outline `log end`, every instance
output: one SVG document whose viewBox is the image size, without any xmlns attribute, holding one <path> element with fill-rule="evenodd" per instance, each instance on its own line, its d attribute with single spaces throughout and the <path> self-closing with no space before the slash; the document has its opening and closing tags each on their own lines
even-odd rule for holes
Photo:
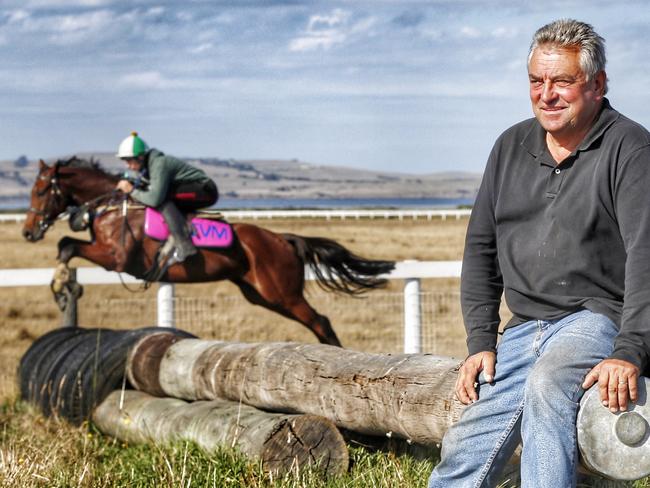
<svg viewBox="0 0 650 488">
<path fill-rule="evenodd" d="M 161 361 L 169 347 L 183 338 L 168 332 L 161 332 L 148 335 L 139 340 L 130 352 L 127 364 L 127 376 L 132 386 L 138 390 L 145 391 L 152 395 L 159 396 L 166 396 L 160 383 L 159 376 Z"/>
<path fill-rule="evenodd" d="M 301 415 L 294 418 L 285 420 L 277 425 L 276 429 L 266 439 L 261 457 L 263 465 L 265 470 L 275 472 L 287 472 L 307 466 L 313 466 L 324 471 L 327 477 L 345 473 L 349 466 L 349 455 L 347 446 L 340 432 L 332 422 L 323 417 L 312 415 Z"/>
</svg>

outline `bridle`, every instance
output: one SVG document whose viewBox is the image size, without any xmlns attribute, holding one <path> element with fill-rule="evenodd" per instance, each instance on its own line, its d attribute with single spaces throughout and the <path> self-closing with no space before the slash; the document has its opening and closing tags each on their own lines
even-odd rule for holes
<svg viewBox="0 0 650 488">
<path fill-rule="evenodd" d="M 41 217 L 41 219 L 38 224 L 40 231 L 45 232 L 58 219 L 63 217 L 64 212 L 53 217 L 49 216 L 49 208 L 56 203 L 56 199 L 63 201 L 65 198 L 57 181 L 56 176 L 49 177 L 45 175 L 40 175 L 37 177 L 41 180 L 49 180 L 49 185 L 42 190 L 37 192 L 37 196 L 41 197 L 48 195 L 45 207 L 43 210 L 32 207 L 28 208 L 28 213 L 32 213 Z"/>
</svg>

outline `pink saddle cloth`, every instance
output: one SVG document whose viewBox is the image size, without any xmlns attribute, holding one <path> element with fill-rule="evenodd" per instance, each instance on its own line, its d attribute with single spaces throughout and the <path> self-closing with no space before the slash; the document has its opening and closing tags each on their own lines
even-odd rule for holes
<svg viewBox="0 0 650 488">
<path fill-rule="evenodd" d="M 229 224 L 219 221 L 201 218 L 193 218 L 191 222 L 192 228 L 192 241 L 195 246 L 200 247 L 228 247 L 232 244 L 233 238 L 232 228 Z M 154 209 L 147 207 L 145 211 L 145 222 L 144 226 L 145 234 L 150 237 L 157 240 L 166 240 L 170 233 L 167 225 L 162 215 Z"/>
</svg>

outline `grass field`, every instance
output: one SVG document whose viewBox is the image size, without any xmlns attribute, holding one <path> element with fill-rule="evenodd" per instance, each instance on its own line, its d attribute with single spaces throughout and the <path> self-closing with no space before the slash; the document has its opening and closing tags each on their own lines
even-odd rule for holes
<svg viewBox="0 0 650 488">
<path fill-rule="evenodd" d="M 23 487 L 151 487 L 301 487 L 354 488 L 423 487 L 436 459 L 435 451 L 422 457 L 421 451 L 403 452 L 405 446 L 396 444 L 389 450 L 375 451 L 352 445 L 352 467 L 347 475 L 325 481 L 317 471 L 308 470 L 277 479 L 265 474 L 258 465 L 229 450 L 206 454 L 187 443 L 165 447 L 128 445 L 102 435 L 90 425 L 74 427 L 59 419 L 45 418 L 32 407 L 18 400 L 16 369 L 21 356 L 35 338 L 60 325 L 60 316 L 47 287 L 0 288 L 0 314 L 3 326 L 0 330 L 0 418 L 0 486 Z M 440 221 L 357 220 L 336 221 L 314 220 L 276 220 L 253 222 L 276 231 L 334 238 L 356 253 L 367 257 L 398 260 L 461 260 L 467 219 Z M 236 288 L 228 283 L 177 286 L 177 325 L 203 338 L 218 338 L 227 340 L 316 342 L 314 336 L 300 325 L 243 302 Z M 322 293 L 312 285 L 308 292 L 310 299 L 319 311 L 329 316 L 344 345 L 358 350 L 393 351 L 399 346 L 399 337 L 394 337 L 401 321 L 399 305 L 402 283 L 394 281 L 385 290 L 373 292 L 362 301 Z M 80 325 L 116 328 L 133 328 L 154 324 L 155 287 L 143 293 L 133 293 L 118 285 L 105 286 L 87 286 L 80 304 Z M 423 313 L 429 314 L 436 322 L 435 354 L 464 356 L 464 332 L 460 321 L 457 300 L 458 283 L 456 279 L 423 280 L 422 289 L 434 296 L 431 303 L 425 301 Z M 71 233 L 60 223 L 40 243 L 28 244 L 21 238 L 19 224 L 0 224 L 2 268 L 52 267 L 55 263 L 56 243 L 61 236 Z M 593 486 L 650 486 L 646 480 L 630 484 L 598 484 Z M 78 260 L 72 265 L 85 267 L 89 264 Z"/>
<path fill-rule="evenodd" d="M 91 426 L 73 427 L 61 420 L 44 418 L 33 408 L 17 400 L 16 369 L 21 356 L 35 338 L 60 325 L 60 316 L 47 287 L 0 288 L 0 315 L 3 325 L 0 331 L 0 394 L 3 404 L 0 420 L 3 430 L 0 446 L 0 483 L 4 486 L 197 486 L 349 487 L 421 486 L 430 472 L 433 459 L 419 460 L 412 457 L 357 448 L 352 449 L 353 466 L 349 474 L 339 479 L 323 480 L 317 472 L 308 471 L 277 480 L 265 475 L 259 467 L 231 451 L 221 451 L 213 455 L 202 453 L 193 446 L 182 444 L 163 449 L 150 446 L 127 446 L 97 433 Z M 430 221 L 386 220 L 333 221 L 319 220 L 273 220 L 254 223 L 276 231 L 334 238 L 359 255 L 381 259 L 460 260 L 467 220 Z M 300 325 L 242 301 L 236 288 L 230 282 L 176 286 L 178 326 L 205 338 L 256 341 L 283 340 L 315 342 L 313 335 Z M 324 293 L 314 286 L 309 287 L 308 294 L 317 309 L 331 318 L 337 332 L 346 346 L 364 350 L 394 349 L 395 339 L 385 329 L 388 321 L 401 321 L 401 316 L 391 316 L 386 307 L 400 297 L 402 282 L 391 282 L 386 290 L 374 292 L 362 301 Z M 118 285 L 86 287 L 79 311 L 80 325 L 119 328 L 132 328 L 154 324 L 155 287 L 145 292 L 133 293 Z M 60 223 L 39 243 L 26 243 L 20 234 L 20 224 L 0 224 L 2 268 L 54 267 L 57 241 L 61 236 L 72 233 Z M 425 280 L 423 288 L 453 295 L 458 287 L 455 279 Z M 461 355 L 464 348 L 462 326 L 455 322 L 454 342 Z M 87 266 L 86 262 L 76 260 L 72 265 Z"/>
</svg>

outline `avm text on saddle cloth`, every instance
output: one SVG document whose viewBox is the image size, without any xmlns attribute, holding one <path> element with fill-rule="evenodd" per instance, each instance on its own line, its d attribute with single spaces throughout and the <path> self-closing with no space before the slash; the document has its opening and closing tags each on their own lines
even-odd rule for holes
<svg viewBox="0 0 650 488">
<path fill-rule="evenodd" d="M 196 217 L 191 220 L 192 228 L 192 241 L 195 246 L 200 247 L 227 247 L 231 245 L 233 240 L 232 229 L 230 225 L 224 222 Z M 154 209 L 147 207 L 145 213 L 145 224 L 144 229 L 147 236 L 157 240 L 165 240 L 169 235 L 169 229 L 162 216 L 159 212 Z"/>
</svg>

